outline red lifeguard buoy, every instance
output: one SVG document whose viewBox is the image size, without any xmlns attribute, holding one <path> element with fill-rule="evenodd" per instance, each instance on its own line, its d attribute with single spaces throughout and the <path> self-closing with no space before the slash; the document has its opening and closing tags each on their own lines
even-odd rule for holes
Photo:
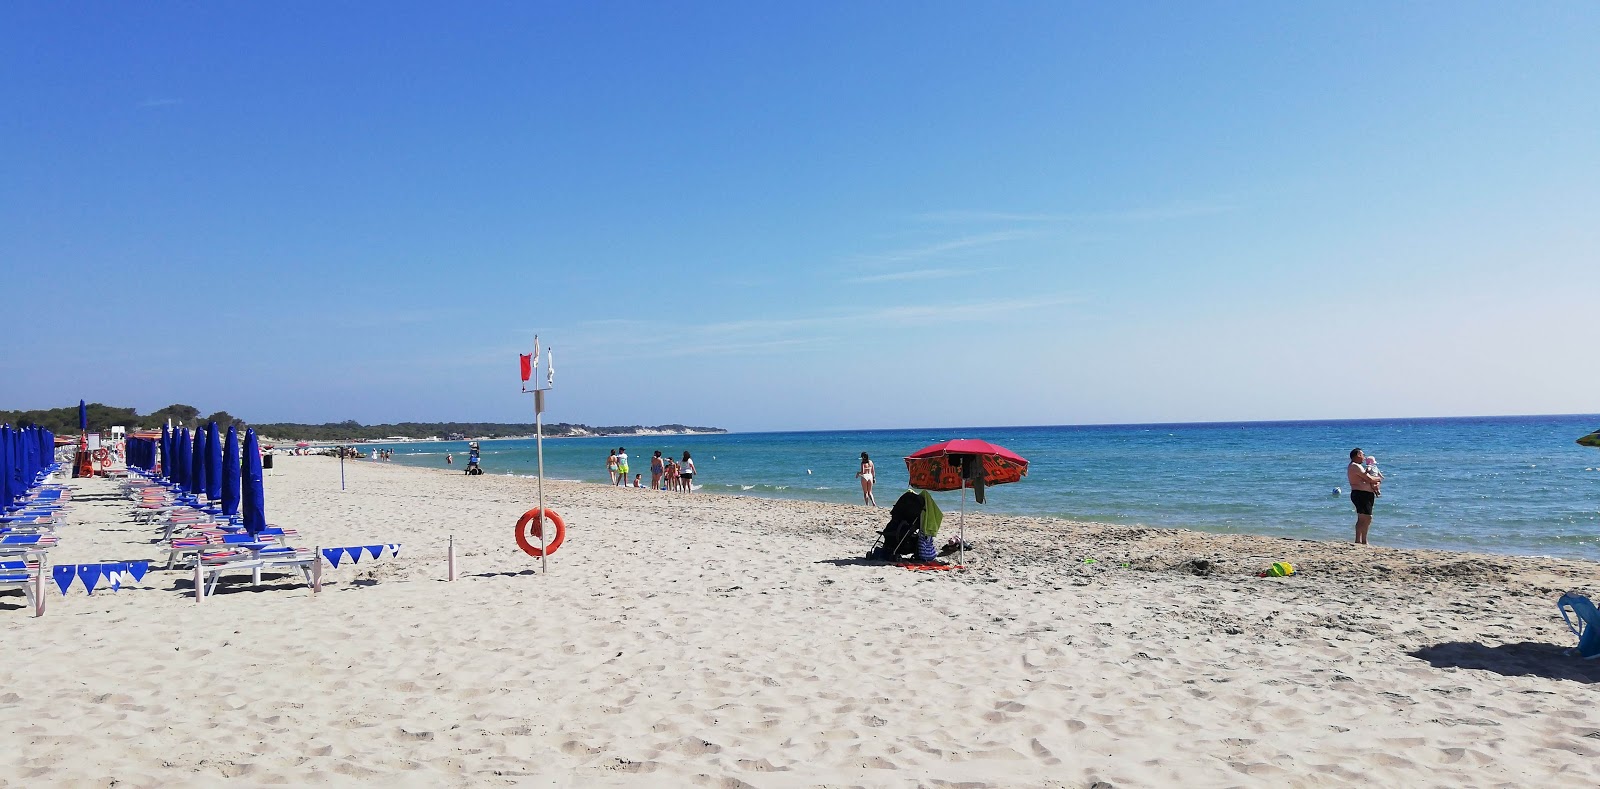
<svg viewBox="0 0 1600 789">
<path fill-rule="evenodd" d="M 534 508 L 524 513 L 516 524 L 516 539 L 519 546 L 524 552 L 535 557 L 552 555 L 564 541 L 565 525 L 563 520 L 554 510 Z M 534 536 L 542 536 L 542 520 L 547 518 L 555 525 L 555 531 L 542 552 L 539 546 L 530 542 L 524 528 L 532 521 L 533 525 L 531 532 Z"/>
<path fill-rule="evenodd" d="M 112 464 L 112 460 L 111 455 L 108 449 L 103 447 L 96 450 L 93 454 L 94 459 L 98 461 L 103 469 L 109 469 Z"/>
</svg>

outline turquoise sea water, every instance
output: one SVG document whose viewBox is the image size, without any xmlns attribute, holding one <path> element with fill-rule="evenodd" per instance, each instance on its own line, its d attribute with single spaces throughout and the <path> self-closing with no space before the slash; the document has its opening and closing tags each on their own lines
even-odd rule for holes
<svg viewBox="0 0 1600 789">
<path fill-rule="evenodd" d="M 860 451 L 870 453 L 878 467 L 877 500 L 887 508 L 908 481 L 902 458 L 922 446 L 954 438 L 981 438 L 1004 446 L 1031 460 L 1029 476 L 1019 483 L 992 488 L 981 511 L 1330 540 L 1350 540 L 1355 516 L 1346 495 L 1345 469 L 1349 449 L 1359 446 L 1377 458 L 1386 478 L 1370 536 L 1373 544 L 1600 559 L 1600 450 L 1578 446 L 1574 439 L 1600 426 L 1600 415 L 1573 416 L 883 430 L 560 439 L 543 442 L 547 477 L 605 483 L 607 449 L 625 445 L 634 471 L 649 480 L 649 456 L 654 449 L 675 457 L 692 451 L 705 492 L 857 503 L 862 499 L 854 476 Z M 533 475 L 536 457 L 533 440 L 483 441 L 483 466 L 489 474 Z M 446 451 L 455 455 L 454 469 L 464 468 L 466 442 L 390 444 L 398 463 L 444 468 Z M 946 510 L 957 508 L 959 493 L 937 494 Z"/>
</svg>

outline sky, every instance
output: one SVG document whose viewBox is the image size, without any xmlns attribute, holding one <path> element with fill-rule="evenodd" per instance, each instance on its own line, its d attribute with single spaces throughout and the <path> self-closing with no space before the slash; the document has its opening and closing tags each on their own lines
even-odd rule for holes
<svg viewBox="0 0 1600 789">
<path fill-rule="evenodd" d="M 80 398 L 149 411 L 178 402 L 255 421 L 532 421 L 516 368 L 537 333 L 557 362 L 546 420 L 602 425 L 682 423 L 751 431 L 1600 412 L 1600 322 L 1600 4 L 1456 2 L 542 3 L 136 3 L 0 3 L 0 268 L 6 300 L 0 409 L 61 407 Z"/>
</svg>

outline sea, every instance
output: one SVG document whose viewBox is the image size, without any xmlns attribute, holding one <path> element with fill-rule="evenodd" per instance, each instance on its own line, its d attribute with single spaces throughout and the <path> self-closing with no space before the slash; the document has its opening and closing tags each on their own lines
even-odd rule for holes
<svg viewBox="0 0 1600 789">
<path fill-rule="evenodd" d="M 908 478 L 903 458 L 921 447 L 955 438 L 979 438 L 1005 447 L 1030 460 L 1028 475 L 1018 483 L 988 488 L 985 504 L 965 500 L 969 511 L 1323 540 L 1351 540 L 1354 518 L 1345 475 L 1349 451 L 1357 446 L 1376 458 L 1385 477 L 1369 540 L 1378 545 L 1600 560 L 1600 450 L 1576 445 L 1575 439 L 1600 427 L 1600 415 L 1017 427 L 979 427 L 565 438 L 543 441 L 545 477 L 606 484 L 608 450 L 623 446 L 647 486 L 652 451 L 677 458 L 690 451 L 697 467 L 697 489 L 709 493 L 847 503 L 863 501 L 856 473 L 860 452 L 868 452 L 877 466 L 876 500 L 887 508 L 905 488 Z M 458 470 L 466 466 L 467 442 L 413 442 L 362 446 L 392 449 L 395 463 Z M 535 475 L 537 459 L 534 439 L 482 441 L 482 466 L 487 474 Z M 962 505 L 959 492 L 937 493 L 942 508 L 951 513 Z"/>
</svg>

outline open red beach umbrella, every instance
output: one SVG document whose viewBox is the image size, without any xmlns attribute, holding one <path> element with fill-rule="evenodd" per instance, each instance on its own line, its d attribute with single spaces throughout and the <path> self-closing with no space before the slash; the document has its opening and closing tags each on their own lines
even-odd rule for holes
<svg viewBox="0 0 1600 789">
<path fill-rule="evenodd" d="M 975 474 L 964 474 L 963 470 L 973 463 L 981 464 L 983 486 L 990 486 L 1015 482 L 1027 475 L 1028 461 L 1010 450 L 986 441 L 971 439 L 960 439 L 935 444 L 916 451 L 905 458 L 912 487 L 935 491 L 962 490 L 962 506 L 959 524 L 959 562 L 964 564 L 964 513 L 967 487 L 975 487 Z M 980 489 L 978 500 L 983 501 Z"/>
<path fill-rule="evenodd" d="M 985 441 L 973 439 L 959 439 L 931 445 L 915 452 L 905 458 L 912 486 L 930 491 L 945 491 L 962 489 L 961 468 L 967 457 L 975 457 L 984 467 L 984 485 L 997 485 L 1015 482 L 1026 476 L 1028 461 L 1008 449 Z"/>
</svg>

